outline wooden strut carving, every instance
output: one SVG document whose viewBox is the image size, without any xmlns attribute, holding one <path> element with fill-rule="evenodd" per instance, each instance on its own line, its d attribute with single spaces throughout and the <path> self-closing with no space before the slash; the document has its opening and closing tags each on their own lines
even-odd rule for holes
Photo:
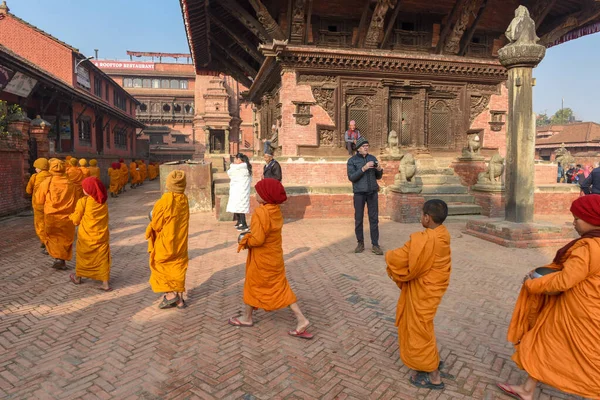
<svg viewBox="0 0 600 400">
<path fill-rule="evenodd" d="M 535 21 L 535 26 L 539 27 L 542 23 L 551 9 L 553 8 L 557 0 L 538 0 L 529 5 L 530 17 Z"/>
<path fill-rule="evenodd" d="M 312 92 L 316 102 L 320 106 L 326 111 L 333 121 L 335 121 L 335 110 L 334 93 L 334 89 L 325 88 L 319 87 L 312 87 Z"/>
<path fill-rule="evenodd" d="M 330 147 L 334 146 L 335 133 L 334 129 L 325 128 L 321 128 L 320 130 L 319 128 L 319 146 L 322 147 Z"/>
<path fill-rule="evenodd" d="M 250 3 L 254 9 L 257 15 L 258 20 L 266 30 L 270 36 L 274 39 L 280 40 L 284 40 L 285 36 L 283 32 L 278 24 L 269 13 L 268 9 L 264 6 L 260 0 L 250 0 Z"/>
<path fill-rule="evenodd" d="M 221 0 L 217 3 L 222 7 L 234 17 L 237 19 L 251 32 L 262 42 L 265 43 L 272 39 L 264 27 L 242 7 L 234 0 Z"/>
<path fill-rule="evenodd" d="M 395 7 L 395 1 L 391 0 L 378 0 L 372 16 L 365 40 L 365 48 L 377 48 L 383 39 L 384 31 L 384 25 L 385 17 L 389 9 Z"/>
<path fill-rule="evenodd" d="M 445 53 L 456 54 L 459 52 L 459 48 L 461 39 L 465 31 L 471 17 L 481 6 L 482 0 L 467 0 L 455 25 L 452 32 L 445 45 L 444 50 Z"/>
<path fill-rule="evenodd" d="M 298 44 L 303 43 L 304 38 L 305 34 L 305 14 L 306 0 L 295 0 L 293 8 L 292 17 L 292 24 L 290 38 L 290 43 Z"/>
<path fill-rule="evenodd" d="M 264 57 L 256 50 L 256 46 L 252 44 L 249 40 L 242 36 L 240 36 L 233 32 L 227 27 L 225 23 L 213 15 L 211 15 L 210 19 L 212 24 L 213 23 L 229 36 L 238 45 L 242 48 L 253 58 L 260 64 L 262 64 Z"/>
</svg>

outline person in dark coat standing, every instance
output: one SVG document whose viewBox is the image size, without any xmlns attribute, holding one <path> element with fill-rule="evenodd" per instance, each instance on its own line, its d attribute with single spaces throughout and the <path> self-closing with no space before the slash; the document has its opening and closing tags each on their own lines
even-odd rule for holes
<svg viewBox="0 0 600 400">
<path fill-rule="evenodd" d="M 370 233 L 372 245 L 372 253 L 379 255 L 383 255 L 383 251 L 379 245 L 378 214 L 378 195 L 379 187 L 377 180 L 381 179 L 383 175 L 383 169 L 379 164 L 377 158 L 369 153 L 369 141 L 364 137 L 360 137 L 356 143 L 357 153 L 348 160 L 347 165 L 347 175 L 353 186 L 355 217 L 355 232 L 358 243 L 354 253 L 362 253 L 364 250 L 364 239 L 363 224 L 365 203 L 367 205 L 370 228 Z"/>
<path fill-rule="evenodd" d="M 277 180 L 281 182 L 282 180 L 282 172 L 280 164 L 274 159 L 273 155 L 269 153 L 264 153 L 264 159 L 266 164 L 263 171 L 263 178 L 272 178 Z"/>
</svg>

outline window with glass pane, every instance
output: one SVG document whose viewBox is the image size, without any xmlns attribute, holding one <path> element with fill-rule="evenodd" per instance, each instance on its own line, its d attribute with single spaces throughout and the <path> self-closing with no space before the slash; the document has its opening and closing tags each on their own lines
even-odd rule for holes
<svg viewBox="0 0 600 400">
<path fill-rule="evenodd" d="M 173 89 L 178 89 L 179 87 L 179 81 L 177 80 L 171 80 L 170 83 L 170 88 Z"/>
<path fill-rule="evenodd" d="M 180 82 L 180 88 L 183 89 L 188 89 L 188 82 L 187 80 L 183 80 L 181 81 Z"/>
<path fill-rule="evenodd" d="M 91 145 L 91 119 L 88 117 L 81 117 L 78 126 L 79 130 L 78 135 L 79 139 L 79 143 L 83 145 Z"/>
<path fill-rule="evenodd" d="M 160 89 L 160 80 L 158 79 L 152 79 L 152 88 L 158 89 L 159 87 Z"/>
<path fill-rule="evenodd" d="M 133 79 L 133 87 L 137 88 L 141 88 L 142 86 L 142 79 L 138 78 L 134 78 L 136 79 Z"/>
<path fill-rule="evenodd" d="M 175 139 L 174 143 L 187 143 L 186 139 L 187 137 L 183 135 L 173 135 Z"/>
<path fill-rule="evenodd" d="M 102 80 L 95 77 L 94 80 L 94 94 L 99 97 L 101 98 L 102 96 Z"/>
<path fill-rule="evenodd" d="M 130 78 L 126 78 L 125 77 L 123 86 L 126 87 L 132 87 L 133 85 L 133 80 Z"/>
<path fill-rule="evenodd" d="M 143 79 L 143 85 L 141 85 L 145 88 L 150 88 L 151 86 L 151 80 L 149 79 Z"/>
<path fill-rule="evenodd" d="M 168 89 L 169 87 L 169 80 L 161 80 L 161 88 L 164 89 Z"/>
</svg>

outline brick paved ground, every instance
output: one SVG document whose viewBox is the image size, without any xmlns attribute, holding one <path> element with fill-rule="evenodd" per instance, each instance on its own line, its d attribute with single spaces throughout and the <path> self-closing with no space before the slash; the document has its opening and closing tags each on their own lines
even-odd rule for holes
<svg viewBox="0 0 600 400">
<path fill-rule="evenodd" d="M 149 289 L 146 246 L 144 235 L 148 211 L 159 195 L 157 183 L 149 183 L 111 202 L 112 285 L 116 290 L 108 294 L 93 289 L 100 283 L 70 284 L 67 272 L 52 271 L 49 259 L 40 253 L 30 217 L 18 217 L 1 221 L 0 274 L 0 399 L 209 399 L 232 398 L 255 399 L 503 399 L 494 386 L 498 380 L 516 382 L 524 376 L 510 360 L 511 347 L 505 340 L 507 326 L 523 273 L 550 259 L 551 251 L 506 249 L 460 233 L 461 224 L 448 224 L 453 237 L 453 273 L 451 285 L 436 318 L 436 329 L 442 356 L 456 378 L 448 381 L 443 392 L 416 389 L 407 382 L 409 371 L 399 361 L 396 329 L 393 325 L 398 289 L 386 276 L 383 257 L 353 254 L 352 220 L 308 220 L 289 222 L 284 226 L 284 248 L 288 277 L 303 309 L 313 324 L 314 341 L 301 341 L 285 334 L 295 324 L 291 311 L 258 312 L 254 329 L 232 328 L 225 321 L 240 311 L 246 253 L 236 254 L 237 233 L 230 223 L 218 223 L 208 214 L 192 215 L 190 234 L 190 265 L 187 279 L 189 309 L 157 310 L 158 296 Z M 400 246 L 417 226 L 384 221 L 381 227 L 382 245 L 388 249 Z M 541 399 L 569 397 L 545 387 Z"/>
</svg>

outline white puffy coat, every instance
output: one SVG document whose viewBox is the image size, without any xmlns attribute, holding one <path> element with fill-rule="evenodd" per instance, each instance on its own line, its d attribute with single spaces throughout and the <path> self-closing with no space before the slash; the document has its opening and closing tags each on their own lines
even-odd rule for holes
<svg viewBox="0 0 600 400">
<path fill-rule="evenodd" d="M 233 162 L 227 172 L 230 179 L 230 185 L 229 198 L 226 211 L 230 213 L 242 213 L 246 214 L 249 213 L 250 205 L 251 177 L 246 163 L 234 164 Z"/>
</svg>

